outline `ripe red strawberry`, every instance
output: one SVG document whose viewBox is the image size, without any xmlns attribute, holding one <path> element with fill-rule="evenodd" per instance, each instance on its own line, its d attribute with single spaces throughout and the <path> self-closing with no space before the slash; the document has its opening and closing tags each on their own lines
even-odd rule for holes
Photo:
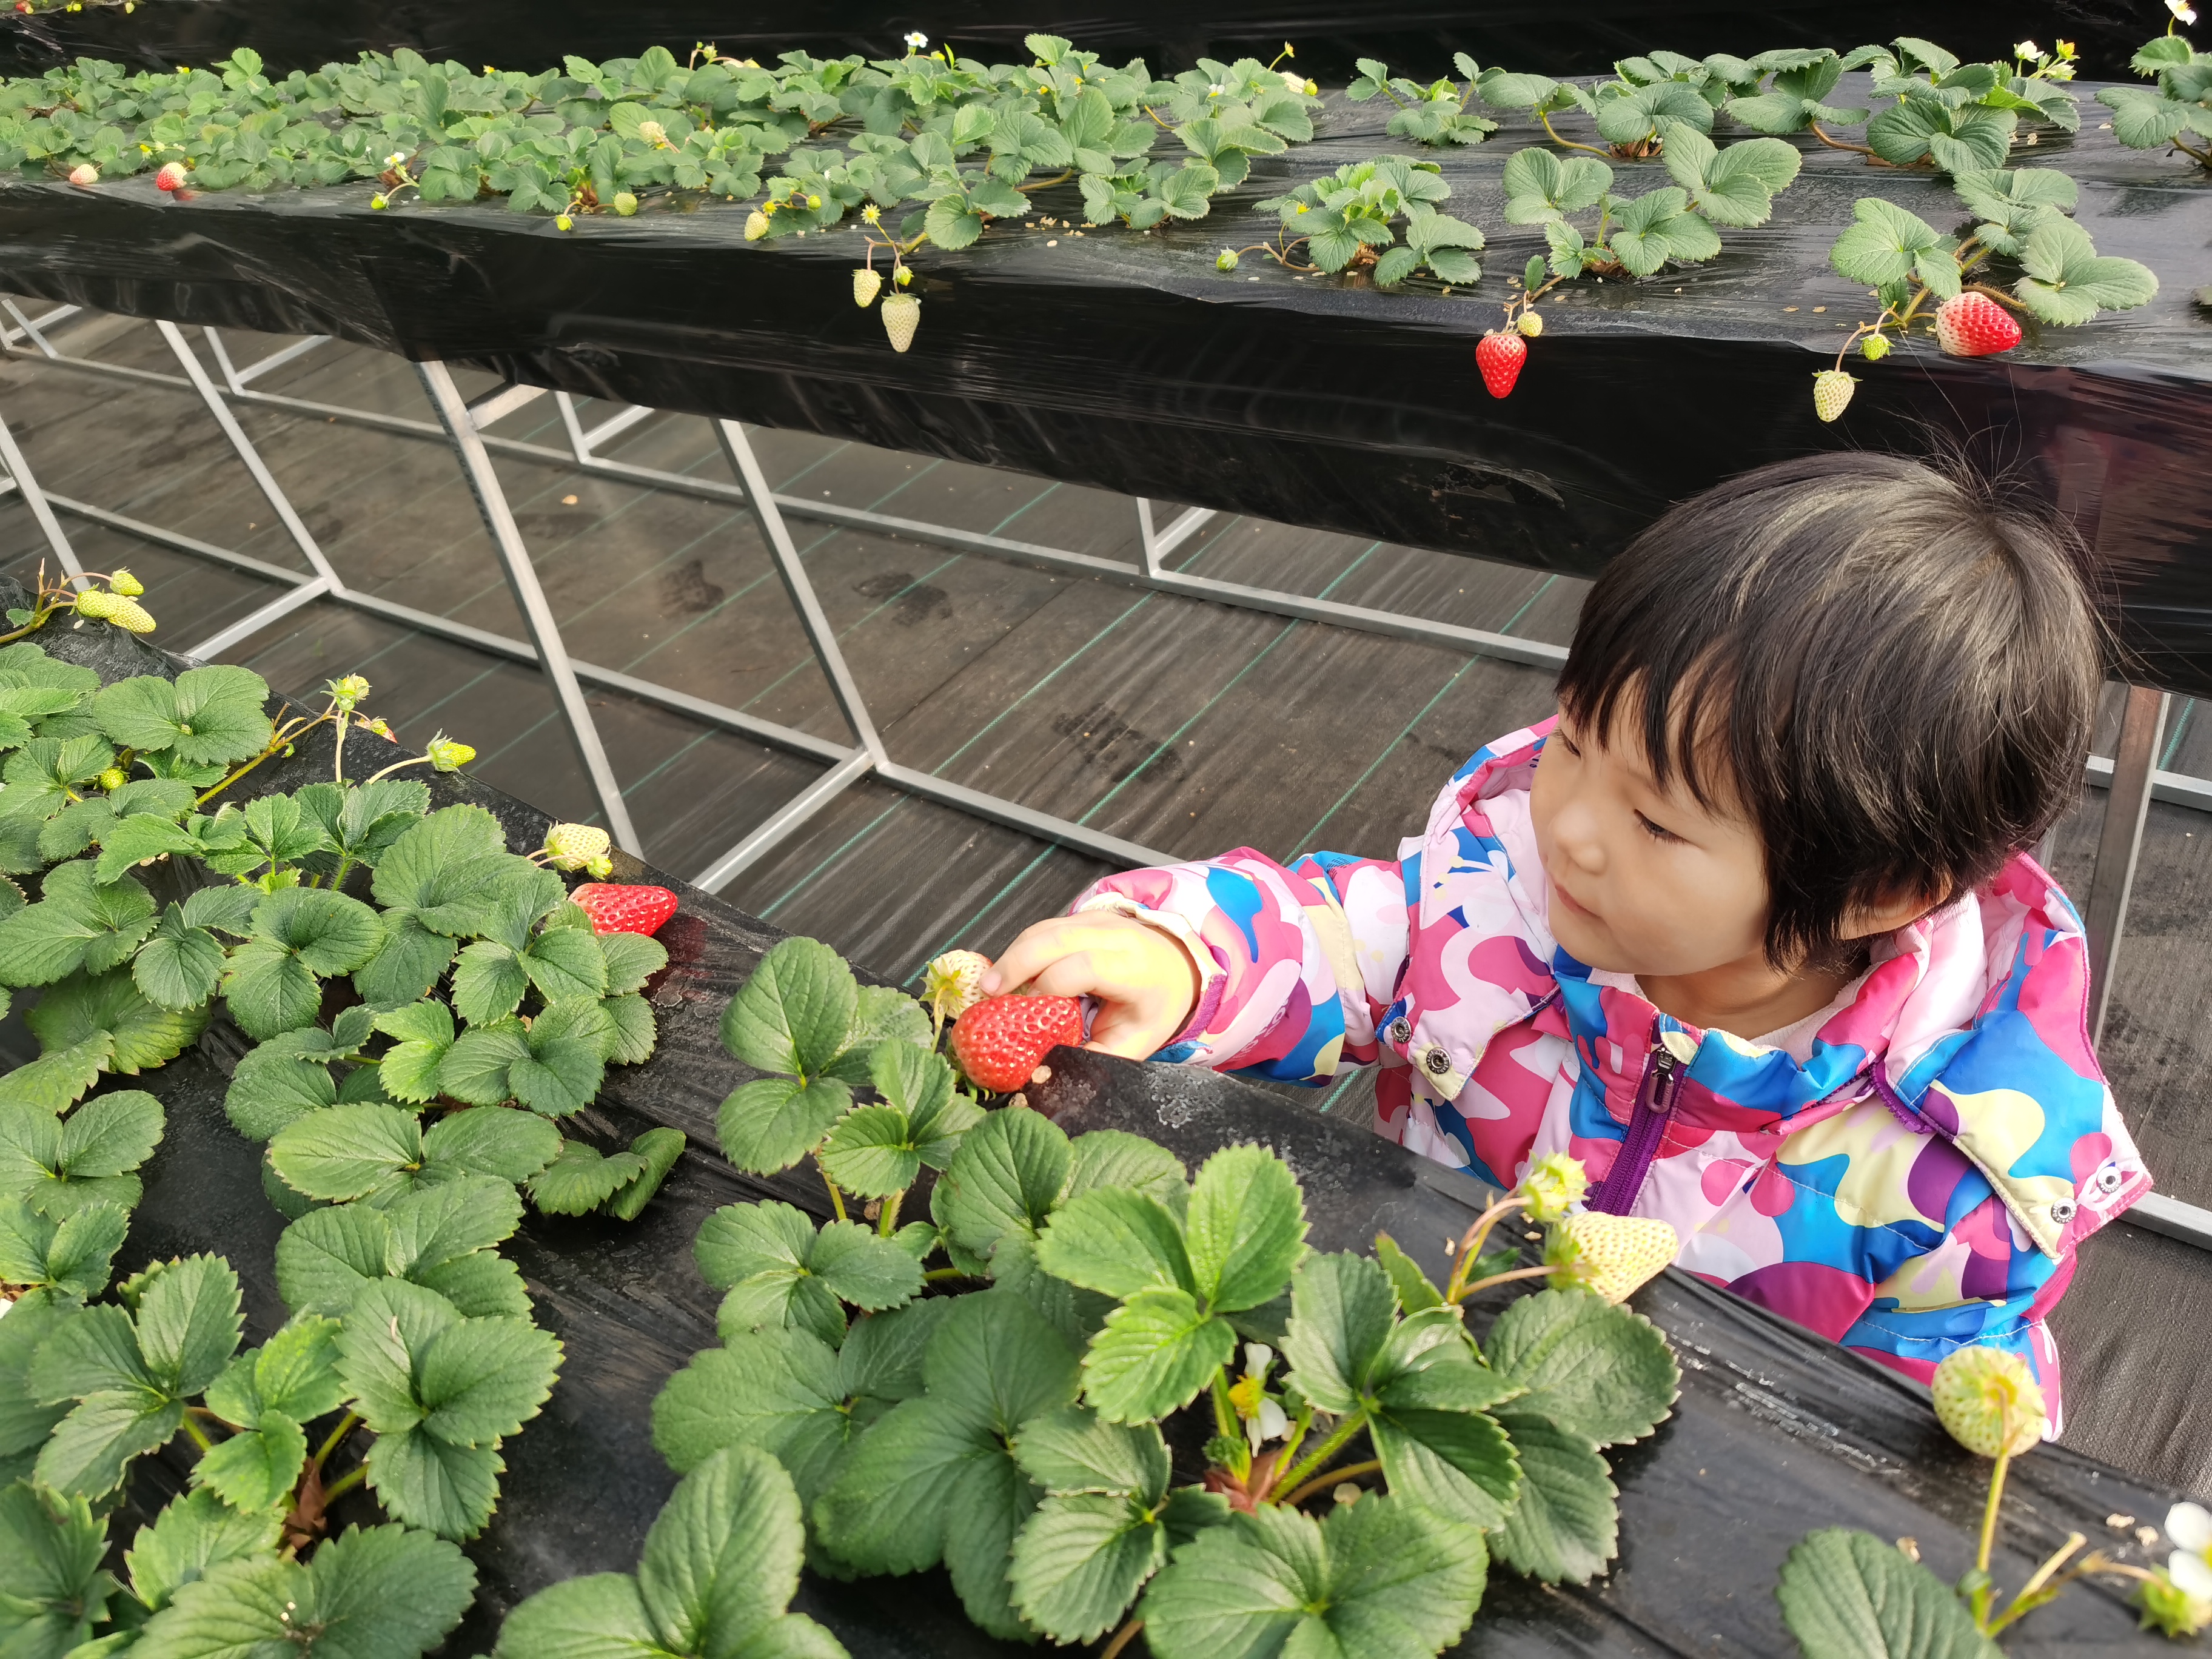
<svg viewBox="0 0 2212 1659">
<path fill-rule="evenodd" d="M 2006 309 L 1984 295 L 1966 291 L 1945 301 L 1936 313 L 1935 324 L 1939 347 L 1948 355 L 1971 357 L 2002 353 L 2019 345 L 2023 335 L 2019 323 Z"/>
<path fill-rule="evenodd" d="M 181 162 L 172 161 L 163 165 L 158 171 L 155 179 L 156 188 L 166 192 L 174 192 L 183 189 L 187 179 L 187 170 Z"/>
<path fill-rule="evenodd" d="M 1527 356 L 1527 342 L 1520 333 L 1493 330 L 1484 336 L 1476 347 L 1476 361 L 1486 388 L 1492 397 L 1504 399 L 1513 389 Z"/>
<path fill-rule="evenodd" d="M 580 884 L 568 896 L 587 912 L 595 933 L 628 933 L 650 935 L 657 933 L 678 908 L 678 897 L 671 890 L 655 886 L 592 883 Z"/>
<path fill-rule="evenodd" d="M 984 1000 L 966 1010 L 951 1029 L 951 1043 L 953 1056 L 969 1079 L 984 1090 L 1004 1094 L 1024 1088 L 1052 1047 L 1080 1043 L 1083 1026 L 1080 1003 L 1071 998 L 1008 994 Z"/>
</svg>

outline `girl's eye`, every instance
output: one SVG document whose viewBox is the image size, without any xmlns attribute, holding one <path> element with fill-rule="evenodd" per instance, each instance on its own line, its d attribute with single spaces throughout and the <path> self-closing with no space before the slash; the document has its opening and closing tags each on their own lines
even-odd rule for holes
<svg viewBox="0 0 2212 1659">
<path fill-rule="evenodd" d="M 1680 841 L 1680 837 L 1647 817 L 1639 811 L 1635 815 L 1642 830 L 1654 840 L 1664 842 L 1674 842 Z"/>
<path fill-rule="evenodd" d="M 1581 750 L 1575 742 L 1563 730 L 1554 729 L 1553 737 L 1570 757 L 1580 757 Z"/>
</svg>

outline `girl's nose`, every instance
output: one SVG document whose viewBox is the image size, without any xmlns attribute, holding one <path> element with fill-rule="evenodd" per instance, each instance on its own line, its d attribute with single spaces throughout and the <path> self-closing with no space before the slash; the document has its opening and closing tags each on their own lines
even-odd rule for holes
<svg viewBox="0 0 2212 1659">
<path fill-rule="evenodd" d="M 1577 868 L 1592 874 L 1602 873 L 1606 862 L 1602 837 L 1598 834 L 1595 815 L 1578 801 L 1571 801 L 1560 807 L 1553 822 L 1553 837 L 1556 848 Z"/>
</svg>

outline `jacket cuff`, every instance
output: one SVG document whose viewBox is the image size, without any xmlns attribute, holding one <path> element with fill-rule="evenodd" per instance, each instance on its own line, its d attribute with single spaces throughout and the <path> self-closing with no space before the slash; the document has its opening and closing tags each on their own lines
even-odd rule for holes
<svg viewBox="0 0 2212 1659">
<path fill-rule="evenodd" d="M 1199 1040 L 1218 1012 L 1228 980 L 1228 972 L 1185 918 L 1173 913 L 1153 910 L 1119 893 L 1099 893 L 1077 905 L 1073 915 L 1106 909 L 1133 918 L 1163 933 L 1180 945 L 1200 977 L 1200 992 L 1188 1020 L 1165 1048 Z"/>
</svg>

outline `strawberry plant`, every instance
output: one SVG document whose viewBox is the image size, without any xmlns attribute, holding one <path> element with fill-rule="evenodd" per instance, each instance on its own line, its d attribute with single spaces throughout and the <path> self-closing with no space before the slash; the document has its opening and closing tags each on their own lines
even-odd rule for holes
<svg viewBox="0 0 2212 1659">
<path fill-rule="evenodd" d="M 2106 311 L 2131 309 L 2147 303 L 2159 289 L 2156 275 L 2137 261 L 2099 255 L 2088 234 L 2065 214 L 2077 198 L 2075 181 L 2055 169 L 1984 168 L 1956 173 L 1951 182 L 1963 209 L 1977 221 L 1963 237 L 1947 236 L 1917 216 L 1880 198 L 1863 198 L 1855 204 L 1856 222 L 1831 247 L 1831 264 L 1844 277 L 1869 285 L 1883 308 L 1873 322 L 1861 322 L 1843 343 L 1832 374 L 1841 374 L 1842 359 L 1855 345 L 1868 361 L 1877 361 L 1889 350 L 1889 333 L 1904 334 L 1933 300 L 1939 308 L 1928 325 L 1947 353 L 1974 356 L 2008 349 L 2021 339 L 2019 325 L 1997 313 L 2000 307 L 2053 326 L 2078 326 Z M 1834 419 L 1848 401 L 1850 388 L 1830 380 L 1815 389 L 1822 419 Z M 1987 280 L 1999 265 L 2020 271 L 2008 292 Z"/>
<path fill-rule="evenodd" d="M 2147 149 L 2166 146 L 2212 169 L 2212 56 L 2199 52 L 2169 27 L 2168 33 L 2146 43 L 2132 58 L 2130 66 L 2137 74 L 2154 80 L 2151 88 L 2114 87 L 2099 91 L 2098 100 L 2112 110 L 2113 137 L 2130 148 Z"/>
<path fill-rule="evenodd" d="M 1499 123 L 1472 112 L 1468 106 L 1479 98 L 1480 66 L 1464 53 L 1457 53 L 1454 63 L 1469 83 L 1463 88 L 1447 77 L 1425 87 L 1409 79 L 1391 76 L 1383 63 L 1364 58 L 1356 61 L 1359 74 L 1346 88 L 1346 95 L 1352 101 L 1364 103 L 1381 94 L 1395 107 L 1385 128 L 1389 136 L 1433 145 L 1479 143 L 1498 129 Z"/>
<path fill-rule="evenodd" d="M 823 1224 L 780 1202 L 730 1205 L 708 1218 L 696 1246 L 702 1273 L 724 1291 L 719 1342 L 671 1379 L 653 1405 L 654 1443 L 686 1480 L 726 1480 L 725 1459 L 770 1456 L 787 1472 L 812 1556 L 834 1572 L 908 1573 L 943 1564 L 971 1620 L 996 1637 L 1126 1646 L 1139 1628 L 1162 1659 L 1327 1639 L 1356 1659 L 1443 1649 L 1472 1621 L 1491 1559 L 1546 1581 L 1587 1581 L 1616 1553 L 1614 1498 L 1602 1449 L 1647 1436 L 1672 1405 L 1679 1373 L 1658 1331 L 1616 1303 L 1668 1258 L 1604 1216 L 1559 1224 L 1583 1190 L 1579 1164 L 1547 1158 L 1454 1242 L 1455 1271 L 1440 1287 L 1386 1236 L 1372 1257 L 1311 1251 L 1299 1183 L 1276 1154 L 1256 1146 L 1224 1148 L 1193 1175 L 1165 1148 L 1117 1131 L 1070 1136 L 1019 1103 L 988 1109 L 958 1095 L 918 1006 L 858 984 L 826 946 L 798 939 L 777 945 L 729 1007 L 725 1042 L 767 1078 L 743 1085 L 724 1107 L 725 1152 L 743 1168 L 784 1168 L 813 1149 L 840 1215 Z M 513 1614 L 500 1651 L 519 1654 L 573 1631 L 580 1659 L 612 1658 L 641 1632 L 625 1583 L 601 1578 L 554 1589 Z M 1542 1264 L 1487 1244 L 1516 1215 L 1553 1226 Z M 1506 1304 L 1479 1342 L 1464 1318 L 1475 1299 L 1532 1279 L 1553 1286 Z M 957 1006 L 975 962 L 933 964 L 932 1003 Z M 844 1217 L 843 1192 L 879 1195 L 874 1230 Z M 929 1219 L 897 1224 L 902 1201 L 926 1190 Z"/>
<path fill-rule="evenodd" d="M 1664 165 L 1675 184 L 1628 198 L 1612 195 L 1613 171 L 1605 162 L 1580 155 L 1560 157 L 1538 147 L 1521 150 L 1507 161 L 1504 175 L 1508 222 L 1544 226 L 1554 277 L 1568 280 L 1583 274 L 1651 276 L 1668 263 L 1698 263 L 1717 257 L 1723 246 L 1716 225 L 1745 228 L 1762 225 L 1771 216 L 1773 196 L 1795 181 L 1802 161 L 1796 150 L 1779 139 L 1763 137 L 1740 141 L 1720 149 L 1694 127 L 1677 127 L 1664 150 Z M 1595 209 L 1598 222 L 1587 238 L 1569 217 Z"/>
<path fill-rule="evenodd" d="M 1278 214 L 1282 228 L 1276 240 L 1242 250 L 1225 250 L 1217 264 L 1233 270 L 1242 252 L 1261 252 L 1287 269 L 1305 272 L 1339 272 L 1352 267 L 1367 272 L 1379 287 L 1395 287 L 1420 274 L 1443 284 L 1468 284 L 1479 280 L 1481 268 L 1474 255 L 1486 243 L 1480 229 L 1436 208 L 1452 193 L 1437 164 L 1388 155 L 1352 164 L 1258 204 L 1261 211 Z M 1291 252 L 1303 244 L 1307 258 L 1301 261 Z"/>
<path fill-rule="evenodd" d="M 494 1659 L 537 1659 L 556 1653 L 580 1659 L 616 1659 L 617 1656 L 665 1656 L 667 1659 L 845 1659 L 846 1651 L 833 1634 L 806 1616 L 786 1611 L 799 1583 L 804 1546 L 799 1498 L 791 1478 L 772 1456 L 741 1447 L 716 1454 L 681 1480 L 648 1534 L 635 1574 L 604 1573 L 557 1583 L 530 1597 L 508 1614 Z"/>
</svg>

